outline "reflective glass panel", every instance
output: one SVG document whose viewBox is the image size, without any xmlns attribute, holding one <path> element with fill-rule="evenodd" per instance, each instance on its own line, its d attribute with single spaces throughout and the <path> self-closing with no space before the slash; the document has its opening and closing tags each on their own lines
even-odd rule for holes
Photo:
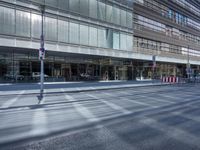
<svg viewBox="0 0 200 150">
<path fill-rule="evenodd" d="M 31 25 L 32 33 L 31 31 L 32 35 L 33 38 L 38 38 L 39 39 L 41 35 L 41 22 L 42 18 L 41 20 L 41 15 L 33 14 L 31 14 L 31 21 L 32 19 Z"/>
<path fill-rule="evenodd" d="M 15 13 L 14 9 L 7 8 L 5 7 L 1 7 L 0 5 L 0 33 L 4 34 L 8 34 L 13 35 L 15 32 Z"/>
<path fill-rule="evenodd" d="M 79 24 L 71 22 L 70 22 L 69 26 L 70 24 L 69 33 L 69 37 L 70 43 L 80 44 L 79 43 Z"/>
<path fill-rule="evenodd" d="M 58 41 L 62 42 L 66 42 L 67 44 L 68 40 L 69 26 L 69 22 L 68 21 L 58 20 Z"/>
<path fill-rule="evenodd" d="M 45 39 L 53 41 L 57 41 L 57 19 L 52 18 L 48 17 L 46 17 L 45 20 Z"/>
<path fill-rule="evenodd" d="M 97 28 L 93 27 L 90 27 L 89 30 L 89 45 L 92 46 L 96 46 L 97 48 Z"/>
<path fill-rule="evenodd" d="M 93 18 L 97 18 L 97 1 L 95 0 L 89 0 L 89 16 Z"/>
<path fill-rule="evenodd" d="M 87 45 L 89 44 L 89 30 L 88 26 L 84 25 L 80 25 L 80 44 Z"/>
</svg>

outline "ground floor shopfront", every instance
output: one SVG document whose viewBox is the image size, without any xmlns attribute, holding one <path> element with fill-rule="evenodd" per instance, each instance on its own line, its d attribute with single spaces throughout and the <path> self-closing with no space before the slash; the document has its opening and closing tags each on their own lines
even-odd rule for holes
<svg viewBox="0 0 200 150">
<path fill-rule="evenodd" d="M 162 62 L 157 62 L 156 67 L 154 69 L 151 61 L 136 60 L 113 58 L 96 56 L 82 55 L 53 52 L 47 52 L 46 55 L 44 64 L 45 80 L 50 82 L 53 81 L 80 81 L 103 80 L 139 80 L 156 78 L 160 78 L 163 76 L 175 76 L 186 77 L 186 64 L 177 64 Z M 39 82 L 40 73 L 40 62 L 38 59 L 38 52 L 30 49 L 27 53 L 27 50 L 0 50 L 0 82 Z M 192 66 L 195 73 L 199 71 L 199 66 Z"/>
</svg>

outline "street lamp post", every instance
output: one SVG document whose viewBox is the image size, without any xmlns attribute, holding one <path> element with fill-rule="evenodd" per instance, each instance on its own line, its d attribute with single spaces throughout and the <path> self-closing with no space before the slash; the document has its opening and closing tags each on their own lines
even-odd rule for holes
<svg viewBox="0 0 200 150">
<path fill-rule="evenodd" d="M 40 96 L 41 100 L 43 98 L 44 86 L 44 58 L 45 54 L 44 43 L 44 20 L 45 6 L 43 5 L 41 5 L 41 12 L 42 16 L 41 14 L 42 19 L 41 28 L 41 34 L 40 43 L 39 58 L 41 63 L 41 67 L 40 70 L 41 68 L 40 75 Z"/>
</svg>

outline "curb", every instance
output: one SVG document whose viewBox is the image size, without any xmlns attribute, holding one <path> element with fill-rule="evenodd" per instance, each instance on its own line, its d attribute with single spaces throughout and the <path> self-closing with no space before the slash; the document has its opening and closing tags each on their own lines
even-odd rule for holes
<svg viewBox="0 0 200 150">
<path fill-rule="evenodd" d="M 114 86 L 112 87 L 106 86 L 108 87 L 99 87 L 95 88 L 93 87 L 89 87 L 86 89 L 82 89 L 68 90 L 64 88 L 61 89 L 63 89 L 62 91 L 50 92 L 45 92 L 42 94 L 51 94 L 66 93 L 78 93 L 83 92 L 98 91 L 96 90 L 100 91 L 109 90 L 116 89 L 120 89 L 127 88 L 125 89 L 137 87 L 142 87 L 157 86 L 163 86 L 172 85 L 168 83 L 162 83 L 160 84 L 149 84 L 143 85 L 145 84 L 141 85 L 143 84 L 139 85 L 133 85 L 135 84 L 129 85 L 122 85 L 119 87 Z M 13 93 L 9 94 L 10 95 L 33 95 L 40 94 L 39 90 L 38 88 L 38 92 L 33 92 L 21 94 Z M 0 94 L 0 96 L 7 96 L 8 94 Z"/>
</svg>

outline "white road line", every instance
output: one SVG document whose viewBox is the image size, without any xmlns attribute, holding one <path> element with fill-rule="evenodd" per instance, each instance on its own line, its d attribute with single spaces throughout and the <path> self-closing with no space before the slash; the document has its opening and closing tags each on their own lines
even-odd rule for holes
<svg viewBox="0 0 200 150">
<path fill-rule="evenodd" d="M 159 102 L 170 103 L 174 104 L 175 102 L 163 100 L 159 99 L 155 97 L 146 96 L 142 95 L 139 96 L 141 97 L 153 100 Z"/>
<path fill-rule="evenodd" d="M 96 96 L 90 94 L 86 94 L 91 97 L 92 97 L 101 101 L 110 107 L 115 110 L 119 110 L 120 111 L 124 114 L 131 114 L 132 112 L 128 110 L 127 110 L 124 108 L 120 106 L 110 102 L 102 99 Z"/>
<path fill-rule="evenodd" d="M 164 94 L 157 94 L 159 95 L 166 98 L 169 98 L 177 100 L 177 97 L 172 96 L 168 95 L 163 95 L 167 93 L 162 93 Z"/>
<path fill-rule="evenodd" d="M 44 108 L 38 108 L 40 109 L 35 109 L 33 116 L 32 123 L 32 130 L 30 132 L 31 135 L 43 135 L 48 133 L 47 124 L 48 120 L 47 122 L 47 116 L 45 111 Z M 45 98 L 45 97 L 44 95 L 42 102 L 41 100 L 41 104 L 44 104 Z M 40 105 L 39 103 L 38 106 Z"/>
<path fill-rule="evenodd" d="M 16 102 L 23 93 L 25 93 L 24 89 L 23 91 L 20 92 L 18 96 L 10 100 L 9 100 L 3 104 L 2 104 L 1 108 L 9 108 L 12 104 Z"/>
<path fill-rule="evenodd" d="M 146 106 L 153 108 L 158 108 L 160 106 L 156 106 L 146 103 L 135 100 L 126 98 L 124 98 L 124 99 L 133 103 L 141 105 Z"/>
<path fill-rule="evenodd" d="M 89 110 L 85 107 L 79 103 L 78 102 L 76 103 L 72 103 L 73 107 L 75 108 L 78 113 L 79 113 L 90 122 L 99 122 L 100 120 L 100 119 L 96 117 L 96 116 L 92 114 L 90 110 Z M 66 94 L 65 95 L 66 100 L 73 102 L 77 101 L 71 96 Z M 64 91 L 63 89 L 60 90 Z"/>
<path fill-rule="evenodd" d="M 158 108 L 160 106 L 154 106 L 150 104 L 142 102 L 140 102 L 136 100 L 131 99 L 131 100 L 125 97 L 123 97 L 123 99 L 133 103 L 141 105 L 150 107 L 154 108 Z M 114 95 L 108 93 L 103 93 L 109 96 L 113 95 L 112 96 Z"/>
</svg>

